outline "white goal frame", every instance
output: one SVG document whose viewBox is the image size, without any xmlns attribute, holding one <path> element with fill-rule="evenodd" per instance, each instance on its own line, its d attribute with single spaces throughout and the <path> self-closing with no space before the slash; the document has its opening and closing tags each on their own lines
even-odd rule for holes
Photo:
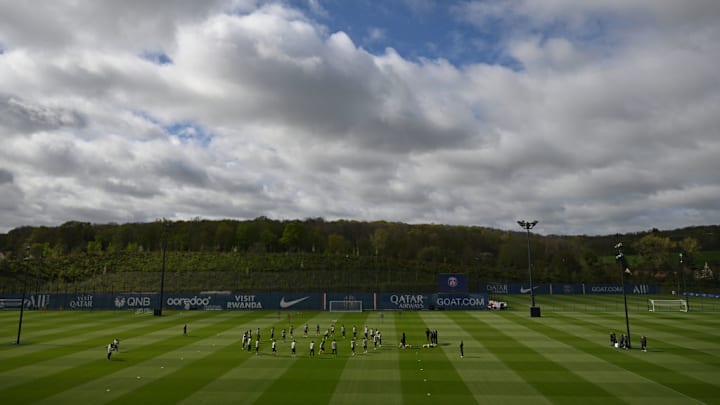
<svg viewBox="0 0 720 405">
<path fill-rule="evenodd" d="M 663 300 L 664 299 L 648 299 L 648 310 L 651 312 L 688 312 L 688 303 L 686 299 Z"/>
<path fill-rule="evenodd" d="M 363 312 L 363 301 L 359 300 L 330 300 L 328 308 L 329 312 Z"/>
</svg>

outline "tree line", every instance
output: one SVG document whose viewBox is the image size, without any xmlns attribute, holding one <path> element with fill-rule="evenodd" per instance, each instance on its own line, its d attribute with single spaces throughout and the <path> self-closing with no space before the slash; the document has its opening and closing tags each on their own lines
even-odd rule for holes
<svg viewBox="0 0 720 405">
<path fill-rule="evenodd" d="M 22 271 L 32 263 L 34 277 L 52 288 L 91 288 L 101 290 L 138 289 L 126 279 L 138 280 L 158 272 L 162 266 L 162 250 L 166 247 L 166 267 L 175 290 L 196 290 L 200 284 L 208 288 L 268 290 L 287 283 L 286 288 L 312 290 L 318 286 L 378 291 L 395 290 L 400 285 L 419 291 L 435 289 L 435 274 L 450 272 L 468 273 L 472 283 L 483 281 L 525 282 L 528 274 L 527 236 L 524 230 L 510 231 L 484 227 L 425 224 L 416 225 L 382 221 L 369 222 L 312 218 L 301 220 L 277 220 L 262 217 L 251 220 L 222 220 L 158 221 L 146 223 L 100 224 L 72 221 L 56 227 L 20 227 L 0 236 L 0 276 L 8 288 L 18 285 Z M 654 230 L 629 234 L 595 236 L 530 234 L 534 282 L 563 283 L 620 282 L 614 247 L 618 241 L 624 242 L 624 251 L 637 281 L 677 285 L 681 279 L 708 288 L 717 288 L 719 278 L 710 270 L 720 262 L 720 228 L 712 225 L 666 231 Z"/>
</svg>

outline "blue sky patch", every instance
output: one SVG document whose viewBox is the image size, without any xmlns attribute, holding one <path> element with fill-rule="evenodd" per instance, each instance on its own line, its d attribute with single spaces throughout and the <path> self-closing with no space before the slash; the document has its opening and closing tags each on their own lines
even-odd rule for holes
<svg viewBox="0 0 720 405">
<path fill-rule="evenodd" d="M 203 146 L 208 146 L 211 141 L 212 141 L 213 135 L 202 126 L 196 123 L 188 121 L 178 122 L 162 126 L 166 133 L 178 139 L 184 143 L 197 143 Z"/>
<path fill-rule="evenodd" d="M 169 123 L 164 123 L 145 111 L 133 111 L 133 114 L 138 116 L 156 125 L 163 130 L 166 134 L 179 140 L 184 144 L 189 143 L 195 143 L 205 147 L 209 145 L 214 136 L 211 132 L 201 125 L 192 121 L 181 121 Z"/>
<path fill-rule="evenodd" d="M 165 65 L 173 63 L 172 59 L 166 54 L 160 51 L 145 51 L 139 55 L 141 58 L 156 64 L 161 65 Z"/>
</svg>

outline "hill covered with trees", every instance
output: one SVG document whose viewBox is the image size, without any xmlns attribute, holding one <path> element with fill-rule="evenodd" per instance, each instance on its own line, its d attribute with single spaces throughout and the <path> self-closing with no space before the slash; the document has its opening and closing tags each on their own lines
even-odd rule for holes
<svg viewBox="0 0 720 405">
<path fill-rule="evenodd" d="M 426 224 L 414 225 L 392 222 L 326 221 L 321 218 L 281 221 L 261 217 L 248 221 L 224 220 L 160 221 L 149 223 L 107 224 L 68 222 L 57 227 L 20 227 L 0 236 L 0 292 L 18 292 L 26 269 L 33 289 L 40 292 L 157 291 L 164 262 L 167 291 L 219 290 L 224 291 L 378 291 L 434 292 L 438 273 L 468 273 L 472 290 L 482 281 L 526 282 L 528 275 L 527 236 L 523 230 L 509 231 L 488 228 Z M 636 282 L 660 283 L 674 288 L 681 280 L 696 289 L 717 289 L 720 279 L 712 271 L 720 262 L 720 226 L 713 225 L 665 231 L 656 230 L 622 235 L 590 236 L 567 236 L 530 234 L 534 282 L 619 283 L 618 265 L 614 260 L 616 242 L 622 241 Z"/>
</svg>

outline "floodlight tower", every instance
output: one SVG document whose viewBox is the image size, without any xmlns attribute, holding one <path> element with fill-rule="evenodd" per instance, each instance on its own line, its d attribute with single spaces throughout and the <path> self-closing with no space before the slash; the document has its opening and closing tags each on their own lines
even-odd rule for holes
<svg viewBox="0 0 720 405">
<path fill-rule="evenodd" d="M 162 316 L 162 312 L 164 296 L 165 268 L 166 270 L 166 258 L 167 244 L 169 223 L 165 218 L 162 221 L 163 228 L 162 245 L 162 255 L 161 276 L 160 295 L 160 299 L 158 307 L 155 311 L 155 316 Z"/>
<path fill-rule="evenodd" d="M 627 337 L 626 338 L 626 347 L 631 350 L 631 345 L 630 330 L 628 313 L 627 298 L 625 287 L 625 274 L 631 275 L 631 272 L 627 265 L 627 262 L 624 255 L 622 252 L 623 243 L 619 242 L 613 247 L 617 250 L 616 261 L 619 263 L 621 272 L 621 286 L 623 293 L 625 316 Z"/>
<path fill-rule="evenodd" d="M 20 305 L 20 312 L 19 317 L 17 339 L 16 344 L 20 346 L 22 325 L 24 312 L 25 303 L 27 291 L 27 279 L 29 270 L 30 252 L 30 247 L 29 244 L 26 248 L 26 255 L 24 259 L 24 272 L 23 291 L 21 300 Z"/>
<path fill-rule="evenodd" d="M 687 294 L 685 278 L 684 273 L 685 273 L 684 268 L 683 253 L 679 253 L 680 271 L 682 283 L 682 297 L 685 299 L 688 313 L 690 310 L 689 299 L 689 295 Z"/>
<path fill-rule="evenodd" d="M 530 317 L 540 317 L 540 308 L 536 306 L 535 301 L 532 270 L 532 261 L 530 241 L 530 230 L 536 226 L 538 222 L 537 220 L 531 221 L 520 220 L 516 222 L 526 231 L 527 238 L 528 258 L 528 269 L 529 273 L 530 293 L 530 298 L 531 302 L 530 309 Z"/>
</svg>

